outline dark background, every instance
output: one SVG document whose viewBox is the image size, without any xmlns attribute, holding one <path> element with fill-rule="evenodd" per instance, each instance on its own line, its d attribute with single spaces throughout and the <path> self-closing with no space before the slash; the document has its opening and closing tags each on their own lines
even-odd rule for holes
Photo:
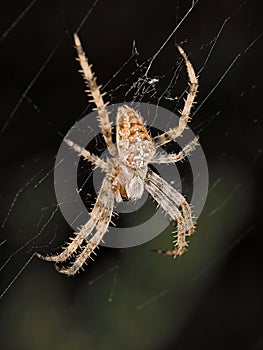
<svg viewBox="0 0 263 350">
<path fill-rule="evenodd" d="M 149 252 L 150 248 L 168 247 L 171 241 L 171 226 L 154 240 L 141 246 L 128 249 L 101 248 L 95 262 L 88 265 L 82 273 L 71 279 L 57 273 L 52 265 L 31 257 L 36 250 L 48 253 L 63 243 L 72 231 L 58 210 L 53 187 L 53 167 L 56 153 L 63 137 L 87 107 L 87 101 L 75 57 L 72 34 L 91 10 L 79 33 L 101 84 L 105 85 L 130 56 L 130 61 L 124 68 L 107 86 L 108 100 L 112 103 L 128 101 L 135 97 L 136 88 L 126 95 L 129 88 L 144 74 L 148 59 L 152 57 L 190 8 L 192 1 L 138 1 L 113 1 L 99 0 L 91 12 L 93 1 L 33 1 L 28 9 L 29 1 L 1 1 L 0 32 L 1 135 L 1 237 L 0 241 L 1 257 L 0 341 L 1 349 L 113 349 L 117 347 L 129 349 L 244 349 L 263 350 L 263 291 L 261 179 L 260 168 L 262 160 L 262 38 L 258 37 L 262 31 L 262 1 L 199 1 L 155 60 L 148 76 L 161 78 L 154 91 L 136 98 L 145 102 L 156 103 L 179 61 L 175 43 L 182 42 L 200 76 L 200 87 L 191 127 L 199 136 L 209 165 L 210 189 L 205 208 L 198 221 L 197 233 L 191 240 L 189 252 L 176 261 Z M 172 93 L 180 97 L 186 85 L 186 74 L 182 71 Z M 163 97 L 159 102 L 161 106 L 173 110 L 182 105 Z M 225 20 L 227 21 L 210 56 L 210 50 Z M 134 39 L 139 55 L 131 57 Z"/>
</svg>

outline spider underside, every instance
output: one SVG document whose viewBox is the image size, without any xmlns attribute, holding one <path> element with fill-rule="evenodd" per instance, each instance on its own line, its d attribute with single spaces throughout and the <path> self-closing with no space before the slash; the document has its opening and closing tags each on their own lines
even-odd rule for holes
<svg viewBox="0 0 263 350">
<path fill-rule="evenodd" d="M 183 109 L 180 113 L 180 117 L 178 125 L 164 133 L 153 138 L 149 134 L 139 113 L 128 106 L 119 107 L 116 119 L 116 145 L 112 140 L 112 124 L 109 120 L 109 115 L 101 92 L 81 45 L 78 35 L 74 33 L 74 39 L 82 74 L 87 87 L 91 102 L 95 104 L 102 133 L 111 157 L 105 161 L 70 140 L 65 138 L 65 142 L 81 156 L 104 172 L 105 176 L 96 201 L 87 223 L 80 228 L 79 232 L 75 232 L 74 236 L 69 244 L 65 246 L 60 254 L 45 256 L 37 253 L 38 258 L 55 262 L 58 271 L 67 275 L 74 275 L 92 255 L 107 231 L 113 213 L 114 201 L 121 202 L 123 197 L 133 201 L 141 198 L 145 188 L 155 200 L 177 225 L 177 229 L 174 233 L 174 249 L 162 250 L 156 250 L 157 253 L 169 255 L 175 258 L 182 255 L 188 247 L 187 237 L 193 234 L 195 229 L 190 206 L 182 195 L 147 166 L 152 163 L 173 163 L 184 159 L 197 146 L 197 137 L 176 154 L 160 154 L 156 153 L 157 148 L 175 139 L 182 134 L 188 123 L 190 113 L 198 88 L 198 81 L 191 63 L 181 47 L 177 47 L 185 63 L 189 80 L 189 88 Z M 63 262 L 74 256 L 74 262 L 68 267 L 61 267 L 56 264 Z"/>
</svg>

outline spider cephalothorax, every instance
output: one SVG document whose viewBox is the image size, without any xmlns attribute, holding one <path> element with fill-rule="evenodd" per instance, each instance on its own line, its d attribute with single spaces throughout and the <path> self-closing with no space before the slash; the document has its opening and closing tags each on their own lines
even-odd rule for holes
<svg viewBox="0 0 263 350">
<path fill-rule="evenodd" d="M 102 133 L 111 157 L 104 161 L 70 140 L 65 139 L 66 143 L 83 157 L 106 173 L 94 207 L 90 213 L 90 217 L 86 224 L 82 226 L 68 245 L 57 255 L 45 256 L 37 254 L 40 258 L 57 263 L 63 262 L 75 255 L 79 247 L 81 252 L 75 256 L 74 261 L 69 267 L 57 267 L 58 271 L 70 275 L 74 275 L 92 254 L 101 241 L 108 228 L 113 213 L 114 201 L 120 202 L 124 197 L 132 201 L 140 199 L 145 189 L 149 192 L 153 198 L 173 220 L 177 222 L 177 230 L 175 234 L 174 248 L 169 250 L 157 250 L 158 253 L 164 254 L 174 257 L 180 256 L 186 251 L 188 243 L 186 237 L 194 233 L 194 225 L 190 207 L 183 195 L 182 195 L 148 167 L 149 163 L 173 163 L 183 159 L 194 149 L 197 143 L 197 137 L 176 154 L 157 154 L 158 147 L 175 139 L 182 134 L 188 122 L 190 113 L 198 87 L 198 82 L 193 68 L 181 46 L 177 46 L 185 62 L 190 82 L 190 86 L 180 118 L 178 126 L 164 133 L 153 138 L 149 135 L 142 118 L 136 110 L 124 105 L 118 109 L 116 120 L 116 145 L 112 140 L 112 124 L 109 120 L 109 115 L 100 90 L 84 52 L 77 34 L 75 34 L 74 38 L 82 73 L 92 99 L 95 104 Z"/>
</svg>

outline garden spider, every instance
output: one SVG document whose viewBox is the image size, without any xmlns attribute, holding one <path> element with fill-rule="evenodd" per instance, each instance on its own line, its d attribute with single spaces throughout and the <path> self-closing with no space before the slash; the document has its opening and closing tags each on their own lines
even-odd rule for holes
<svg viewBox="0 0 263 350">
<path fill-rule="evenodd" d="M 74 256 L 74 262 L 68 267 L 55 266 L 59 272 L 69 275 L 74 275 L 83 265 L 91 255 L 102 240 L 104 235 L 107 231 L 113 213 L 114 201 L 121 202 L 123 198 L 133 201 L 140 199 L 145 189 L 162 208 L 177 224 L 173 249 L 163 250 L 156 250 L 157 253 L 169 255 L 175 258 L 182 255 L 186 251 L 188 244 L 186 237 L 194 234 L 194 225 L 190 207 L 183 195 L 182 195 L 147 166 L 152 163 L 173 163 L 183 159 L 197 146 L 197 137 L 176 154 L 160 154 L 156 153 L 157 148 L 175 139 L 182 134 L 188 123 L 190 113 L 198 88 L 198 81 L 191 63 L 181 47 L 177 47 L 185 62 L 189 79 L 189 89 L 183 109 L 180 113 L 179 124 L 174 128 L 153 138 L 149 134 L 140 115 L 136 110 L 124 105 L 118 109 L 116 120 L 116 145 L 112 140 L 112 124 L 109 120 L 107 108 L 100 90 L 82 47 L 78 35 L 74 33 L 74 39 L 82 74 L 88 89 L 87 91 L 91 97 L 90 101 L 95 103 L 101 130 L 111 157 L 105 161 L 68 139 L 64 141 L 85 159 L 106 173 L 95 204 L 90 213 L 90 217 L 86 224 L 82 226 L 68 245 L 58 255 L 44 256 L 37 253 L 38 258 L 57 263 L 63 262 Z"/>
</svg>

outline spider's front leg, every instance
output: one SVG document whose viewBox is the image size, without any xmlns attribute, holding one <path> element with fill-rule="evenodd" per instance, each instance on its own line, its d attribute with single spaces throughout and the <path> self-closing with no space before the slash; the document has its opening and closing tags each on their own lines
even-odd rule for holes
<svg viewBox="0 0 263 350">
<path fill-rule="evenodd" d="M 194 232 L 194 227 L 191 210 L 189 205 L 183 196 L 159 176 L 150 170 L 149 169 L 145 182 L 145 186 L 147 190 L 151 195 L 163 209 L 172 219 L 177 222 L 177 234 L 174 241 L 174 248 L 166 250 L 156 250 L 157 253 L 164 254 L 171 256 L 175 258 L 183 254 L 187 249 L 188 243 L 186 237 L 192 235 Z M 178 207 L 181 207 L 182 213 L 179 211 Z"/>
<path fill-rule="evenodd" d="M 80 253 L 76 257 L 72 264 L 68 267 L 64 267 L 60 268 L 56 266 L 57 270 L 61 273 L 68 275 L 74 275 L 83 265 L 91 255 L 98 246 L 102 240 L 104 235 L 107 231 L 110 223 L 113 211 L 114 201 L 114 193 L 111 187 L 111 182 L 107 180 L 107 187 L 106 192 L 102 192 L 101 196 L 103 196 L 104 205 L 101 209 L 99 215 L 98 213 L 97 220 L 95 230 L 95 234 L 90 239 L 86 241 L 86 244 Z"/>
<path fill-rule="evenodd" d="M 58 255 L 44 256 L 38 253 L 37 256 L 42 259 L 55 262 L 56 263 L 63 262 L 74 255 L 78 248 L 80 248 L 85 239 L 87 241 L 86 245 L 69 268 L 57 268 L 59 272 L 71 275 L 75 274 L 90 256 L 101 240 L 107 229 L 112 215 L 114 200 L 114 193 L 113 193 L 110 179 L 106 177 L 103 182 L 94 207 L 90 214 L 90 218 L 86 224 L 81 227 L 80 231 L 75 233 L 75 236 L 72 241 L 68 246 L 64 247 L 62 252 Z M 87 240 L 92 233 L 93 230 L 97 230 L 94 236 L 89 240 Z"/>
</svg>

